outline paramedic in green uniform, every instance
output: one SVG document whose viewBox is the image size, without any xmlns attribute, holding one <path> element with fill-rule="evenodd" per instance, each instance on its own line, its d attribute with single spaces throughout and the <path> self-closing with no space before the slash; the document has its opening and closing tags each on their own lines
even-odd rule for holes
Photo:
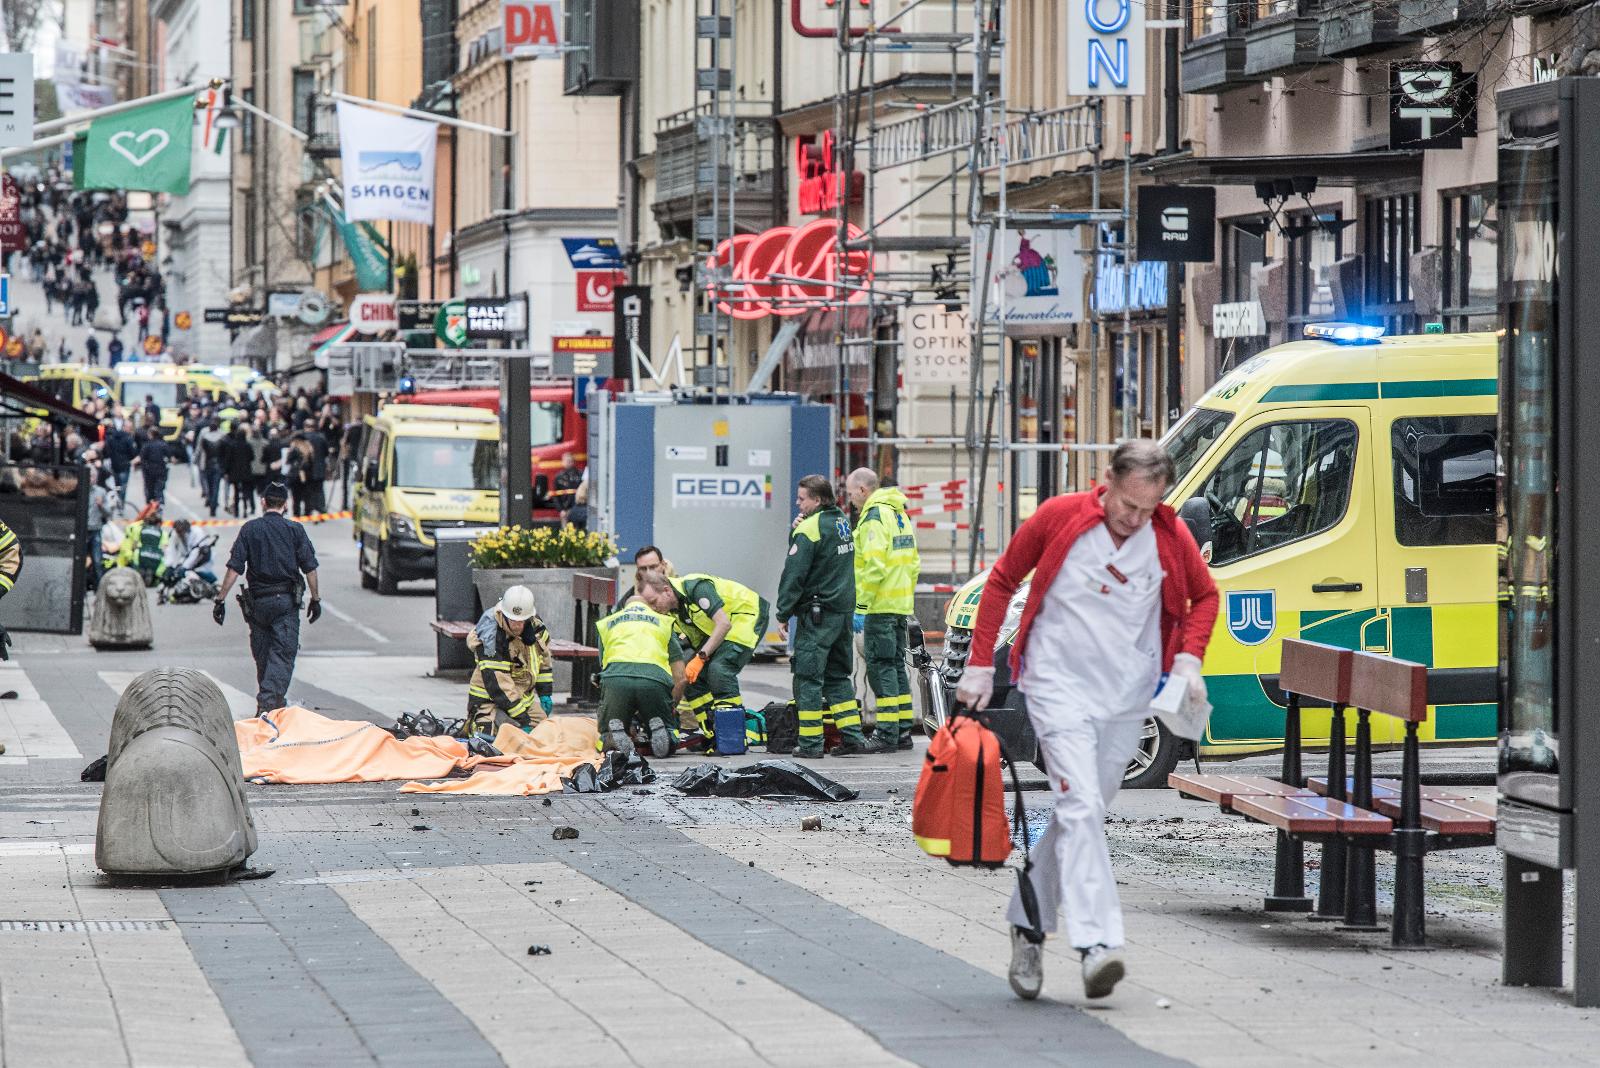
<svg viewBox="0 0 1600 1068">
<path fill-rule="evenodd" d="M 863 735 L 851 677 L 853 662 L 852 615 L 856 604 L 854 545 L 848 520 L 836 505 L 833 487 L 823 475 L 809 475 L 799 481 L 796 502 L 801 518 L 793 529 L 775 606 L 780 620 L 798 617 L 792 661 L 799 741 L 795 757 L 814 759 L 824 756 L 824 719 L 831 717 L 843 738 L 832 755 L 846 756 L 884 752 L 884 747 Z"/>
<path fill-rule="evenodd" d="M 739 681 L 740 672 L 749 664 L 765 632 L 770 605 L 750 588 L 721 577 L 695 573 L 672 578 L 655 570 L 639 572 L 639 595 L 655 612 L 671 617 L 691 652 L 684 671 L 687 682 L 683 696 L 706 738 L 712 737 L 712 710 L 720 708 L 745 708 Z"/>
<path fill-rule="evenodd" d="M 630 600 L 623 608 L 597 623 L 601 655 L 601 696 L 598 723 L 604 748 L 632 754 L 633 746 L 630 733 L 635 726 L 647 729 L 653 755 L 660 759 L 671 755 L 676 739 L 674 704 L 684 679 L 684 653 L 674 631 L 672 618 L 658 613 L 640 600 Z"/>
<path fill-rule="evenodd" d="M 897 487 L 880 487 L 880 480 L 873 470 L 864 467 L 849 474 L 846 484 L 850 498 L 860 511 L 854 535 L 855 599 L 854 630 L 862 634 L 868 681 L 876 699 L 876 739 L 887 748 L 912 749 L 912 712 L 907 657 L 907 617 L 914 613 L 915 586 L 920 572 L 920 558 L 913 526 L 906 514 L 907 499 Z"/>
</svg>

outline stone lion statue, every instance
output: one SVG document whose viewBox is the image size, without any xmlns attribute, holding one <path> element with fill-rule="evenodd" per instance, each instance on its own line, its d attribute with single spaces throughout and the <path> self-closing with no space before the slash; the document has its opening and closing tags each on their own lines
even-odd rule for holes
<svg viewBox="0 0 1600 1068">
<path fill-rule="evenodd" d="M 94 602 L 89 631 L 89 643 L 96 648 L 147 648 L 153 643 L 153 629 L 146 588 L 138 571 L 125 567 L 115 567 L 101 578 Z"/>
<path fill-rule="evenodd" d="M 112 876 L 187 875 L 228 872 L 244 864 L 258 844 L 244 792 L 240 754 L 228 704 L 215 682 L 198 670 L 185 668 L 159 668 L 141 674 L 124 690 L 113 719 L 96 839 L 96 864 Z"/>
</svg>

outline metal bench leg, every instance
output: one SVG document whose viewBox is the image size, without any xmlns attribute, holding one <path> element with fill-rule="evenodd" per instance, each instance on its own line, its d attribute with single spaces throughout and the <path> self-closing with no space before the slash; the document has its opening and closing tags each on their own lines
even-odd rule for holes
<svg viewBox="0 0 1600 1068">
<path fill-rule="evenodd" d="M 1345 904 L 1347 845 L 1342 839 L 1334 838 L 1324 843 L 1321 852 L 1321 870 L 1316 910 L 1311 919 L 1337 921 L 1344 919 Z M 1331 720 L 1327 796 L 1331 799 L 1344 800 L 1346 796 L 1345 721 L 1344 716 L 1345 706 L 1335 703 Z"/>
<path fill-rule="evenodd" d="M 1426 945 L 1424 900 L 1424 865 L 1426 837 L 1420 821 L 1420 785 L 1419 746 L 1416 723 L 1407 721 L 1403 752 L 1401 812 L 1400 823 L 1393 833 L 1396 870 L 1392 945 L 1397 948 L 1420 948 Z"/>
<path fill-rule="evenodd" d="M 1273 893 L 1264 900 L 1264 910 L 1270 912 L 1310 912 L 1313 902 L 1305 895 L 1304 876 L 1304 842 L 1280 830 L 1276 836 Z M 1281 781 L 1287 785 L 1298 786 L 1302 783 L 1301 760 L 1301 713 L 1299 695 L 1289 694 L 1285 717 L 1285 743 Z"/>
<path fill-rule="evenodd" d="M 1345 921 L 1339 929 L 1359 931 L 1378 931 L 1384 929 L 1377 923 L 1375 863 L 1374 850 L 1368 845 L 1352 841 L 1347 844 Z M 1370 810 L 1372 806 L 1372 764 L 1370 712 L 1358 708 L 1354 765 L 1354 789 L 1350 804 Z"/>
</svg>

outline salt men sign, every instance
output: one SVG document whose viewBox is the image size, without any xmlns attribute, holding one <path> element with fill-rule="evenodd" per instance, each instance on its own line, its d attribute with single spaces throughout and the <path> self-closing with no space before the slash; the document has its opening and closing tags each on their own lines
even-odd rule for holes
<svg viewBox="0 0 1600 1068">
<path fill-rule="evenodd" d="M 1110 96 L 1143 95 L 1145 91 L 1145 4 L 1140 0 L 1067 0 L 1067 49 L 1068 94 L 1074 96 Z"/>
</svg>

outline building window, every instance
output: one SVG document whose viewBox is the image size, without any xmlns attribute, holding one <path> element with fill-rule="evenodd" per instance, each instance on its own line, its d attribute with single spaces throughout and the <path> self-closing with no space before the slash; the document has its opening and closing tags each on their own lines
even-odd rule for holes
<svg viewBox="0 0 1600 1068">
<path fill-rule="evenodd" d="M 1264 215 L 1223 220 L 1221 299 L 1222 303 L 1259 302 L 1259 280 L 1255 269 L 1271 261 L 1268 245 L 1269 221 Z M 1267 347 L 1267 336 L 1222 338 L 1217 340 L 1217 375 L 1222 375 Z"/>
<path fill-rule="evenodd" d="M 1452 331 L 1489 330 L 1497 327 L 1497 214 L 1493 186 L 1477 190 L 1442 196 L 1442 282 L 1441 307 L 1446 329 Z"/>
<path fill-rule="evenodd" d="M 253 153 L 255 145 L 255 114 L 243 108 L 237 109 L 240 123 L 238 130 L 240 152 L 246 154 Z M 253 105 L 255 101 L 255 92 L 253 88 L 245 88 L 238 91 L 243 101 Z"/>
<path fill-rule="evenodd" d="M 1343 254 L 1342 243 L 1343 228 L 1340 210 L 1335 207 L 1289 215 L 1284 228 L 1287 249 L 1288 277 L 1289 338 L 1298 338 L 1301 324 L 1328 319 L 1333 313 L 1332 270 Z"/>
<path fill-rule="evenodd" d="M 293 73 L 292 90 L 293 102 L 293 124 L 296 129 L 309 134 L 314 132 L 314 99 L 317 89 L 317 78 L 315 70 L 305 69 L 296 69 Z"/>
<path fill-rule="evenodd" d="M 1189 14 L 1187 32 L 1190 41 L 1213 35 L 1243 29 L 1249 22 L 1256 0 L 1192 0 L 1188 6 Z"/>
<path fill-rule="evenodd" d="M 239 13 L 239 39 L 246 41 L 253 40 L 254 34 L 255 12 L 255 0 L 240 0 Z"/>
<path fill-rule="evenodd" d="M 374 7 L 367 10 L 366 63 L 366 94 L 369 99 L 377 99 L 377 71 L 379 51 L 378 23 L 378 8 Z"/>
<path fill-rule="evenodd" d="M 1418 329 L 1411 289 L 1410 262 L 1412 255 L 1420 246 L 1420 200 L 1418 192 L 1392 196 L 1368 198 L 1363 204 L 1365 289 L 1364 312 L 1368 319 L 1381 321 L 1391 333 L 1413 333 Z"/>
</svg>

